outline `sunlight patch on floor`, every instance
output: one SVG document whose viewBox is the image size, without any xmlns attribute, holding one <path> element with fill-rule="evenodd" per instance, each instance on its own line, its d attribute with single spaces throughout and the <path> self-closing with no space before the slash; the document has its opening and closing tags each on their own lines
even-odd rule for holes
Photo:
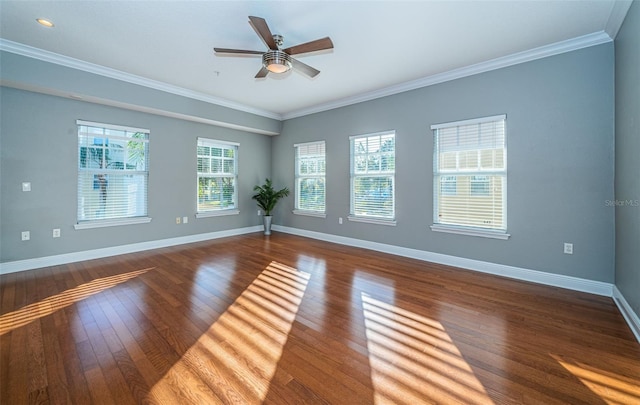
<svg viewBox="0 0 640 405">
<path fill-rule="evenodd" d="M 406 403 L 417 404 L 431 401 L 439 403 L 493 404 L 483 387 L 441 324 L 436 321 L 379 300 L 363 292 L 361 294 L 364 313 L 367 341 L 374 392 L 374 400 L 375 404 Z"/>
<path fill-rule="evenodd" d="M 15 311 L 0 316 L 0 336 L 40 318 L 44 317 L 93 295 L 139 276 L 153 269 L 154 267 L 97 279 L 91 281 L 34 303 L 30 304 Z"/>
<path fill-rule="evenodd" d="M 300 304 L 311 274 L 272 261 L 229 307 L 152 388 L 149 396 L 161 402 L 172 403 L 234 403 L 259 404 L 265 399 Z"/>
<path fill-rule="evenodd" d="M 568 371 L 581 381 L 584 385 L 601 398 L 606 404 L 640 404 L 640 370 L 635 371 L 636 378 L 634 379 L 605 370 L 602 370 L 575 360 L 569 360 L 557 355 L 550 354 L 554 359 Z"/>
</svg>

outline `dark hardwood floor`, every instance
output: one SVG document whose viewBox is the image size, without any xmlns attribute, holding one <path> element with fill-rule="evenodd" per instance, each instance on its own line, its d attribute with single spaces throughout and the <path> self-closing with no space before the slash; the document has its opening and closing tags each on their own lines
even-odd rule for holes
<svg viewBox="0 0 640 405">
<path fill-rule="evenodd" d="M 259 233 L 5 275 L 1 283 L 0 352 L 0 403 L 5 404 L 234 404 L 420 404 L 640 404 L 640 347 L 610 298 L 529 283 L 278 233 L 265 237 Z"/>
</svg>

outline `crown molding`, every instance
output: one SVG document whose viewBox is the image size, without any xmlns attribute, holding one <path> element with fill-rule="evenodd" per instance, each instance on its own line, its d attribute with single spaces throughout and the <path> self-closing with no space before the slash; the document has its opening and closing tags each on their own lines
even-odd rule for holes
<svg viewBox="0 0 640 405">
<path fill-rule="evenodd" d="M 632 1 L 623 0 L 614 4 L 607 26 L 607 31 L 601 31 L 487 61 L 391 86 L 349 97 L 282 114 L 273 113 L 175 86 L 61 55 L 0 38 L 0 50 L 72 68 L 186 97 L 282 121 L 376 99 L 465 77 L 585 48 L 611 42 L 613 37 L 608 33 L 619 30 Z"/>
<path fill-rule="evenodd" d="M 283 114 L 282 119 L 286 120 L 363 102 L 437 84 L 527 62 L 613 41 L 611 37 L 604 31 L 598 32 L 540 47 L 468 66 L 414 80 L 396 85 L 350 97 Z"/>
<path fill-rule="evenodd" d="M 255 108 L 221 98 L 190 90 L 177 86 L 131 74 L 114 69 L 95 64 L 47 51 L 26 45 L 0 38 L 0 51 L 4 51 L 43 61 L 114 79 L 185 97 L 257 115 L 278 120 L 282 120 L 282 116 L 279 114 Z"/>
<path fill-rule="evenodd" d="M 615 39 L 619 31 L 630 8 L 633 1 L 631 0 L 618 0 L 613 2 L 611 11 L 608 19 L 606 24 L 605 31 L 611 39 Z"/>
</svg>

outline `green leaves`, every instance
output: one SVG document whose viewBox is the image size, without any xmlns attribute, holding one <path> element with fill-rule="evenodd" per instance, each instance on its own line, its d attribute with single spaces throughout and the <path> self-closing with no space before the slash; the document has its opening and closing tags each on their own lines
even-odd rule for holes
<svg viewBox="0 0 640 405">
<path fill-rule="evenodd" d="M 270 216 L 272 211 L 279 200 L 289 195 L 289 189 L 286 187 L 280 190 L 276 191 L 273 187 L 272 181 L 267 177 L 263 186 L 257 185 L 253 188 L 255 193 L 252 197 L 252 199 L 256 200 L 257 204 L 264 212 L 264 216 Z"/>
</svg>

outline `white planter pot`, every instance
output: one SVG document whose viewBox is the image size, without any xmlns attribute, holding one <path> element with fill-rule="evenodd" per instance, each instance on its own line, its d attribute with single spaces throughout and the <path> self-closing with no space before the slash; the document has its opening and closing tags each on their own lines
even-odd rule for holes
<svg viewBox="0 0 640 405">
<path fill-rule="evenodd" d="M 271 230 L 272 216 L 264 216 L 263 219 L 264 231 L 264 235 L 269 235 L 271 234 Z"/>
</svg>

